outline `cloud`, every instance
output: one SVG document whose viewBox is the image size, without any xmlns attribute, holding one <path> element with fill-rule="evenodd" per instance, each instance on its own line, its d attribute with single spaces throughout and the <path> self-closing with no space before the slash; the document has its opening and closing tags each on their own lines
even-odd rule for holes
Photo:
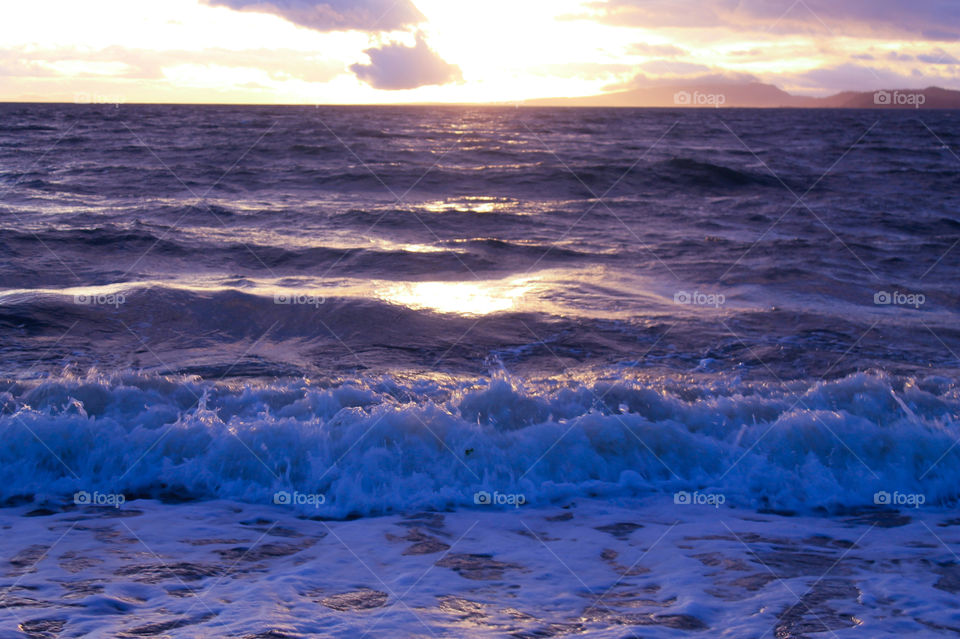
<svg viewBox="0 0 960 639">
<path fill-rule="evenodd" d="M 914 56 L 907 54 L 903 54 L 899 52 L 895 51 L 890 51 L 887 55 L 887 59 L 893 61 L 908 62 L 914 60 Z"/>
<path fill-rule="evenodd" d="M 375 88 L 385 90 L 398 90 L 411 89 L 428 85 L 440 85 L 463 80 L 460 67 L 446 62 L 426 44 L 422 36 L 417 35 L 415 46 L 411 47 L 395 42 L 376 48 L 367 49 L 363 52 L 370 58 L 370 65 L 354 64 L 350 68 L 360 79 Z"/>
<path fill-rule="evenodd" d="M 933 65 L 953 65 L 960 64 L 960 60 L 941 49 L 928 54 L 923 54 L 916 56 L 917 60 Z"/>
<path fill-rule="evenodd" d="M 691 85 L 732 85 L 754 83 L 759 81 L 758 77 L 752 74 L 736 72 L 716 72 L 705 74 L 662 76 L 649 76 L 643 73 L 639 73 L 626 82 L 608 85 L 603 88 L 604 92 L 614 92 L 670 86 Z"/>
<path fill-rule="evenodd" d="M 343 31 L 347 30 L 378 31 L 401 30 L 423 22 L 425 18 L 410 0 L 201 0 L 210 6 L 223 6 L 237 10 L 273 14 L 284 18 L 293 23 L 319 31 Z"/>
<path fill-rule="evenodd" d="M 634 69 L 634 65 L 617 63 L 573 62 L 575 63 L 558 63 L 539 65 L 529 67 L 528 71 L 536 74 L 561 78 L 577 78 L 591 80 L 629 73 Z"/>
<path fill-rule="evenodd" d="M 826 36 L 844 35 L 921 37 L 931 40 L 960 41 L 960 3 L 950 0 L 914 0 L 910 2 L 899 0 L 807 0 L 800 2 L 793 0 L 597 0 L 590 5 L 598 12 L 595 17 L 603 22 L 623 26 L 690 28 L 724 27 L 739 32 L 800 33 L 816 33 Z"/>
<path fill-rule="evenodd" d="M 710 67 L 700 64 L 679 61 L 658 59 L 645 63 L 639 66 L 643 71 L 659 75 L 667 75 L 684 76 L 702 73 L 707 73 L 711 71 Z"/>
<path fill-rule="evenodd" d="M 823 91 L 842 91 L 846 90 L 869 91 L 884 87 L 897 88 L 921 88 L 932 83 L 929 79 L 917 78 L 881 68 L 877 68 L 851 63 L 846 63 L 835 66 L 820 68 L 792 75 L 784 76 L 782 79 L 785 83 L 794 87 Z"/>
<path fill-rule="evenodd" d="M 727 56 L 735 58 L 760 58 L 770 54 L 769 52 L 759 48 L 752 48 L 754 49 L 728 51 Z"/>
<path fill-rule="evenodd" d="M 629 47 L 627 53 L 631 55 L 637 55 L 659 57 L 674 57 L 686 54 L 688 52 L 679 47 L 671 45 L 653 45 L 646 43 L 635 43 Z"/>
<path fill-rule="evenodd" d="M 164 78 L 164 68 L 188 64 L 229 68 L 260 70 L 276 81 L 291 79 L 317 83 L 326 82 L 345 72 L 345 65 L 339 61 L 288 49 L 255 49 L 238 51 L 216 48 L 195 51 L 181 50 L 153 51 L 113 46 L 98 50 L 90 50 L 73 47 L 39 49 L 31 47 L 0 48 L 0 76 L 41 77 L 80 77 L 91 74 L 58 72 L 67 63 L 84 65 L 123 64 L 123 71 L 111 75 L 119 79 L 142 80 L 155 80 Z"/>
</svg>

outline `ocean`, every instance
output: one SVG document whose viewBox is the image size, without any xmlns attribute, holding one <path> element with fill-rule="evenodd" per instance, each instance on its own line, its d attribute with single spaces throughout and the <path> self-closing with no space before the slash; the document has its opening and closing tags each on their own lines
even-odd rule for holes
<svg viewBox="0 0 960 639">
<path fill-rule="evenodd" d="M 0 514 L 1 526 L 0 637 L 536 637 L 955 636 L 960 630 L 960 521 L 954 513 L 960 491 L 960 288 L 960 115 L 951 111 L 519 108 L 515 107 L 321 107 L 0 104 Z"/>
</svg>

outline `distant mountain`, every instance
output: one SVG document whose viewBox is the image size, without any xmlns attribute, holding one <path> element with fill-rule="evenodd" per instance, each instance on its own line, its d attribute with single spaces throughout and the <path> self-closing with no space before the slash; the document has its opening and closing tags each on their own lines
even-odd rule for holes
<svg viewBox="0 0 960 639">
<path fill-rule="evenodd" d="M 907 108 L 942 109 L 960 109 L 960 91 L 950 90 L 937 87 L 930 87 L 922 90 L 885 90 L 874 92 L 843 92 L 827 98 L 822 99 L 823 104 L 818 106 L 837 108 L 890 108 L 894 107 Z"/>
<path fill-rule="evenodd" d="M 819 98 L 792 95 L 772 85 L 759 83 L 731 84 L 716 83 L 712 84 L 674 84 L 579 98 L 553 98 L 525 101 L 524 105 L 537 106 L 653 107 L 744 108 L 892 108 L 960 109 L 960 91 L 931 87 L 920 90 L 894 89 L 871 92 L 843 92 L 829 97 Z"/>
</svg>

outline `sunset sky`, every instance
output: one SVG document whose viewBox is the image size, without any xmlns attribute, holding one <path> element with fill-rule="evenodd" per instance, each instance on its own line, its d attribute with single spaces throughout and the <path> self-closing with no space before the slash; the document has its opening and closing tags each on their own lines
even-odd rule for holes
<svg viewBox="0 0 960 639">
<path fill-rule="evenodd" d="M 0 101 L 31 101 L 296 103 L 313 104 L 407 102 L 511 102 L 542 97 L 579 96 L 691 80 L 762 81 L 798 94 L 824 95 L 847 89 L 960 87 L 960 2 L 943 0 L 553 0 L 139 0 L 36 0 L 5 3 L 0 11 Z"/>
</svg>

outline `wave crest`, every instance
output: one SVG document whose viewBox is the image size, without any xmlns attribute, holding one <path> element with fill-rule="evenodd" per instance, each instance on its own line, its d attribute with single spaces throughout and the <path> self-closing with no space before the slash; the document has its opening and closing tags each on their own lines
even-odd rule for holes
<svg viewBox="0 0 960 639">
<path fill-rule="evenodd" d="M 803 510 L 868 505 L 877 491 L 923 493 L 928 504 L 955 501 L 960 478 L 960 449 L 954 446 L 960 391 L 954 380 L 899 378 L 861 373 L 831 382 L 751 385 L 734 380 L 584 381 L 428 378 L 405 381 L 389 377 L 347 380 L 321 385 L 299 380 L 267 384 L 223 383 L 129 373 L 8 382 L 0 395 L 0 434 L 8 444 L 0 452 L 0 497 L 7 502 L 60 500 L 81 489 L 163 499 L 234 499 L 269 503 L 275 491 L 289 490 L 326 495 L 322 515 L 334 517 L 472 504 L 477 490 L 523 493 L 528 504 L 591 495 L 621 496 L 703 489 L 722 492 L 733 505 Z"/>
</svg>

